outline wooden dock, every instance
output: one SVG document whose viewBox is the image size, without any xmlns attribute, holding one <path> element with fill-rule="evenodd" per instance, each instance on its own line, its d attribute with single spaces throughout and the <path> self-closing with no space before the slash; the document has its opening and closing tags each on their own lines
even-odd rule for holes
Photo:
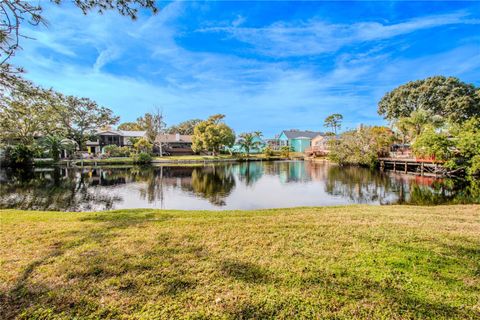
<svg viewBox="0 0 480 320">
<path fill-rule="evenodd" d="M 390 171 L 407 174 L 413 174 L 423 176 L 441 176 L 445 174 L 445 170 L 439 163 L 432 160 L 427 160 L 408 158 L 379 158 L 380 168 L 383 171 Z"/>
</svg>

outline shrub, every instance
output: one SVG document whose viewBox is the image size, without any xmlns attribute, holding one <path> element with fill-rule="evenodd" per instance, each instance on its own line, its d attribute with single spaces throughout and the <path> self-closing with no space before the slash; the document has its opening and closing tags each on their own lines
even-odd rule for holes
<svg viewBox="0 0 480 320">
<path fill-rule="evenodd" d="M 33 164 L 33 158 L 39 155 L 39 148 L 35 145 L 29 145 L 20 144 L 16 145 L 9 145 L 5 147 L 4 151 L 5 165 L 15 167 L 20 166 L 28 166 Z"/>
<path fill-rule="evenodd" d="M 131 148 L 127 147 L 128 146 L 120 147 L 116 145 L 108 145 L 104 147 L 104 151 L 112 157 L 127 157 L 129 156 L 131 152 Z"/>
<path fill-rule="evenodd" d="M 148 164 L 152 161 L 152 157 L 149 153 L 141 152 L 143 153 L 136 154 L 133 159 L 134 163 L 139 164 Z"/>
<path fill-rule="evenodd" d="M 280 150 L 281 152 L 281 156 L 285 158 L 288 158 L 290 154 L 291 148 L 288 146 L 282 146 Z"/>
<path fill-rule="evenodd" d="M 266 146 L 263 150 L 263 152 L 266 158 L 268 158 L 272 157 L 274 153 L 272 149 L 268 146 Z"/>
</svg>

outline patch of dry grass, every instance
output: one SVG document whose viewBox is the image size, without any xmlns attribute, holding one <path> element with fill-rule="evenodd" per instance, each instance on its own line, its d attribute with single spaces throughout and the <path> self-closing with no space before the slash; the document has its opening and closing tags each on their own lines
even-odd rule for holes
<svg viewBox="0 0 480 320">
<path fill-rule="evenodd" d="M 353 206 L 250 211 L 202 212 L 139 210 L 127 210 L 93 213 L 34 212 L 11 210 L 1 210 L 1 266 L 0 281 L 2 318 L 69 319 L 73 317 L 93 319 L 210 318 L 330 318 L 341 319 L 362 318 L 406 319 L 417 318 L 448 319 L 471 319 L 480 317 L 480 206 L 465 206 L 413 207 L 403 206 Z"/>
</svg>

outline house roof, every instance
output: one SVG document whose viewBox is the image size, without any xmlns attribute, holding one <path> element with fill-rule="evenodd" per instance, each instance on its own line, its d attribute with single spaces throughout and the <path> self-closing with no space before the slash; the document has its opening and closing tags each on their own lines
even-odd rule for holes
<svg viewBox="0 0 480 320">
<path fill-rule="evenodd" d="M 158 135 L 156 139 L 156 142 L 168 143 L 177 142 L 182 142 L 191 143 L 192 141 L 192 136 L 190 135 L 164 134 L 162 135 Z"/>
<path fill-rule="evenodd" d="M 143 137 L 146 135 L 146 131 L 134 131 L 116 130 L 108 130 L 104 131 L 98 131 L 97 134 L 100 135 L 109 135 L 107 134 L 114 135 L 118 135 L 126 137 Z"/>
<path fill-rule="evenodd" d="M 322 132 L 309 131 L 291 130 L 284 130 L 283 132 L 288 139 L 308 138 L 311 139 L 312 139 L 319 135 L 324 135 L 324 133 Z"/>
</svg>

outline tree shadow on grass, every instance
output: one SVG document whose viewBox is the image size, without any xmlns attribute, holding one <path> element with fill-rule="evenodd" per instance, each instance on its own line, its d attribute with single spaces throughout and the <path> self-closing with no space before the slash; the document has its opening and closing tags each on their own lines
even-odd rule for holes
<svg viewBox="0 0 480 320">
<path fill-rule="evenodd" d="M 220 269 L 223 274 L 232 278 L 246 282 L 253 283 L 265 283 L 269 282 L 273 280 L 273 275 L 265 269 L 255 264 L 248 262 L 244 262 L 231 259 L 227 260 L 223 260 L 220 265 Z"/>
<path fill-rule="evenodd" d="M 127 217 L 113 218 L 110 220 L 103 216 L 94 221 L 104 222 L 96 229 L 78 230 L 67 232 L 61 235 L 67 238 L 74 237 L 74 239 L 66 242 L 55 242 L 51 247 L 49 253 L 42 257 L 33 261 L 26 266 L 10 290 L 0 292 L 0 319 L 11 319 L 16 318 L 29 308 L 34 308 L 41 309 L 49 305 L 53 307 L 49 310 L 65 310 L 75 305 L 77 307 L 83 303 L 82 301 L 72 301 L 64 297 L 61 299 L 55 298 L 57 294 L 51 294 L 52 290 L 51 285 L 45 284 L 38 282 L 32 283 L 31 278 L 39 267 L 59 258 L 75 248 L 90 243 L 105 245 L 115 235 L 112 231 L 124 229 L 134 225 L 138 225 L 145 222 L 154 215 L 146 214 L 143 219 Z M 87 271 L 86 275 L 94 277 L 103 277 L 108 276 L 107 270 L 101 268 L 102 257 L 97 253 L 94 252 L 89 255 L 83 256 L 81 260 Z"/>
</svg>

